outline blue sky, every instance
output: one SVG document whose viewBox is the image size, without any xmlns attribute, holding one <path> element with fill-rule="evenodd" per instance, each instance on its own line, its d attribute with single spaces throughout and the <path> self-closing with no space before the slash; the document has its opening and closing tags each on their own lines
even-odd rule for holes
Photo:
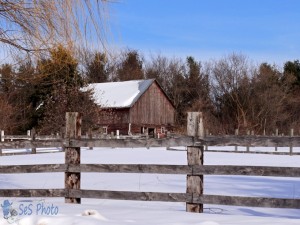
<svg viewBox="0 0 300 225">
<path fill-rule="evenodd" d="M 218 59 L 234 52 L 244 54 L 255 62 L 262 62 L 275 63 L 280 66 L 288 60 L 300 59 L 300 0 L 120 0 L 110 5 L 111 11 L 110 21 L 113 38 L 111 45 L 117 48 L 122 48 L 126 47 L 138 50 L 146 56 L 153 54 L 159 54 L 171 57 L 181 57 L 194 56 L 197 60 L 206 61 L 212 59 Z"/>
</svg>

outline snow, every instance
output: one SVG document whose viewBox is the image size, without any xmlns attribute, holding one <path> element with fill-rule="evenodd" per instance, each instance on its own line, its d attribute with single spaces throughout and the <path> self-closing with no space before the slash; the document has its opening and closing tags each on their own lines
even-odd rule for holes
<svg viewBox="0 0 300 225">
<path fill-rule="evenodd" d="M 109 107 L 122 108 L 131 107 L 136 101 L 149 87 L 154 81 L 152 78 L 148 80 L 135 80 L 119 82 L 97 83 L 90 84 L 82 90 L 93 90 L 93 96 L 95 103 L 101 106 L 105 107 Z"/>
<path fill-rule="evenodd" d="M 125 201 L 98 199 L 82 199 L 82 204 L 65 204 L 63 198 L 48 198 L 44 199 L 34 198 L 8 198 L 17 206 L 21 204 L 32 204 L 33 211 L 32 215 L 21 215 L 14 224 L 25 225 L 46 225 L 50 224 L 65 225 L 93 225 L 97 224 L 124 225 L 148 225 L 152 224 L 167 225 L 182 225 L 186 224 L 197 225 L 238 225 L 243 224 L 247 225 L 254 224 L 275 225 L 283 224 L 288 225 L 299 224 L 300 218 L 299 209 L 278 209 L 251 207 L 223 206 L 219 205 L 204 205 L 204 214 L 185 213 L 185 203 L 144 202 L 140 201 Z M 205 176 L 205 194 L 244 196 L 254 197 L 258 196 L 282 198 L 300 198 L 300 179 L 296 178 L 232 176 Z M 185 192 L 186 186 L 186 176 L 182 175 L 134 174 L 82 173 L 82 189 L 95 189 L 126 191 Z M 82 149 L 82 163 L 92 163 L 167 164 L 186 165 L 186 151 L 168 151 L 164 148 L 137 149 L 101 148 L 96 148 L 92 150 Z M 212 152 L 206 152 L 204 160 L 205 165 L 246 165 L 299 167 L 300 156 L 226 153 Z M 0 189 L 27 188 L 64 188 L 64 173 L 52 173 L 40 174 L 0 174 Z M 0 156 L 0 165 L 19 165 L 64 163 L 64 152 L 30 155 Z M 57 215 L 37 215 L 35 208 L 41 202 L 46 205 L 53 205 L 58 207 L 59 211 Z M 8 224 L 0 212 L 0 225 Z M 0 198 L 1 204 L 7 198 Z"/>
</svg>

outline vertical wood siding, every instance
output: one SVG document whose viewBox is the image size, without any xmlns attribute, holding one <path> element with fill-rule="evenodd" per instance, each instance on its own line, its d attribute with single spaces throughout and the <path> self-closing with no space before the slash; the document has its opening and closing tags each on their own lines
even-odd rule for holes
<svg viewBox="0 0 300 225">
<path fill-rule="evenodd" d="M 153 82 L 149 88 L 139 99 L 133 106 L 130 110 L 130 114 L 129 116 L 131 124 L 165 125 L 174 125 L 174 118 L 175 110 L 170 102 L 156 82 Z"/>
</svg>

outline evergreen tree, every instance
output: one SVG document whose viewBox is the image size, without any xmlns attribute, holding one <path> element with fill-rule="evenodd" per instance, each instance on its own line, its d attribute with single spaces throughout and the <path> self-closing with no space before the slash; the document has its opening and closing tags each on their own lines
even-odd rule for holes
<svg viewBox="0 0 300 225">
<path fill-rule="evenodd" d="M 43 121 L 47 102 L 49 102 L 49 99 L 53 98 L 54 93 L 57 89 L 64 90 L 67 97 L 66 106 L 66 110 L 70 104 L 71 105 L 70 101 L 72 100 L 72 93 L 74 89 L 78 89 L 83 86 L 83 79 L 79 73 L 77 67 L 78 63 L 74 56 L 73 56 L 72 52 L 60 45 L 50 50 L 50 58 L 39 61 L 37 67 L 37 74 L 35 79 L 33 88 L 34 90 L 31 96 L 31 100 L 33 108 L 35 108 L 35 112 L 33 114 L 33 122 L 32 126 L 36 127 L 39 123 L 39 121 Z M 60 101 L 57 98 L 56 101 Z"/>
<path fill-rule="evenodd" d="M 299 60 L 295 60 L 294 62 L 289 61 L 285 63 L 284 68 L 284 73 L 285 77 L 290 76 L 288 75 L 292 76 L 293 80 L 294 80 L 293 85 L 296 86 L 300 87 L 300 64 Z"/>
<path fill-rule="evenodd" d="M 99 83 L 106 82 L 108 81 L 108 77 L 107 60 L 106 56 L 104 53 L 96 52 L 93 56 L 92 60 L 91 61 L 87 63 L 87 74 L 86 72 L 87 77 L 87 81 L 90 83 Z"/>
<path fill-rule="evenodd" d="M 187 90 L 185 98 L 186 98 L 186 106 L 187 108 L 191 108 L 194 102 L 198 100 L 201 96 L 200 93 L 201 89 L 200 76 L 200 63 L 196 62 L 194 58 L 190 56 L 191 57 L 187 57 L 186 64 L 187 62 L 187 67 L 186 82 Z"/>
<path fill-rule="evenodd" d="M 12 94 L 14 90 L 14 73 L 12 65 L 8 64 L 5 64 L 0 67 L 0 129 L 5 130 L 6 130 L 7 133 L 11 133 L 12 129 L 11 124 L 12 126 L 12 118 L 14 113 L 14 109 L 12 103 L 11 105 Z"/>
<path fill-rule="evenodd" d="M 143 61 L 141 60 L 139 55 L 137 51 L 133 50 L 132 50 L 125 52 L 125 58 L 121 63 L 119 68 L 117 72 L 119 80 L 121 81 L 134 80 L 144 79 L 143 65 Z"/>
<path fill-rule="evenodd" d="M 33 82 L 36 74 L 35 72 L 35 68 L 31 61 L 22 61 L 18 67 L 16 73 L 16 90 L 14 94 L 14 99 L 13 103 L 16 108 L 15 116 L 14 120 L 17 125 L 15 129 L 15 133 L 24 134 L 28 130 L 30 130 L 35 122 L 34 116 L 36 112 L 36 107 L 33 106 L 31 99 L 35 91 Z"/>
<path fill-rule="evenodd" d="M 15 76 L 15 74 L 13 70 L 12 65 L 8 64 L 3 64 L 0 69 L 0 92 L 2 92 L 8 94 L 12 92 L 14 88 Z"/>
<path fill-rule="evenodd" d="M 292 62 L 290 61 L 286 62 L 284 66 L 284 76 L 283 83 L 287 83 L 286 87 L 288 93 L 287 100 L 284 105 L 285 107 L 285 114 L 289 116 L 280 124 L 286 129 L 290 129 L 290 127 L 299 127 L 300 125 L 299 117 L 300 113 L 300 99 L 299 95 L 300 87 L 300 64 L 299 60 L 296 60 Z"/>
</svg>

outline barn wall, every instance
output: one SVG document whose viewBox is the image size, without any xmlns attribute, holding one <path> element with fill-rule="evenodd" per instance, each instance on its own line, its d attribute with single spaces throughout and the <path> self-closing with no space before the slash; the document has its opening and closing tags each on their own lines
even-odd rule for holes
<svg viewBox="0 0 300 225">
<path fill-rule="evenodd" d="M 129 108 L 121 108 L 119 109 L 102 109 L 100 120 L 100 124 L 104 125 L 113 124 L 128 124 L 129 122 Z"/>
<path fill-rule="evenodd" d="M 172 105 L 156 82 L 153 82 L 149 88 L 139 99 L 130 110 L 130 121 L 132 124 L 165 125 L 165 126 L 170 125 L 174 125 L 174 120 L 175 110 Z"/>
<path fill-rule="evenodd" d="M 132 124 L 131 127 L 131 133 L 134 134 L 139 134 L 143 133 L 142 130 L 143 126 L 144 128 L 144 134 L 149 134 L 149 136 L 151 136 L 150 131 L 150 129 L 154 129 L 156 136 L 159 132 L 161 138 L 164 134 L 165 136 L 167 132 L 173 130 L 173 128 L 172 126 L 156 125 L 145 125 L 141 126 L 140 124 Z"/>
<path fill-rule="evenodd" d="M 119 130 L 119 134 L 122 135 L 128 135 L 128 124 L 123 124 L 117 123 L 119 124 L 111 124 L 107 126 L 108 135 L 109 134 L 111 134 L 111 132 L 115 132 L 114 133 L 116 136 L 116 131 Z"/>
<path fill-rule="evenodd" d="M 129 108 L 122 108 L 118 109 L 102 109 L 99 122 L 98 121 L 98 126 L 101 127 L 107 127 L 107 133 L 109 134 L 113 131 L 115 135 L 116 134 L 116 130 L 119 130 L 120 134 L 125 135 L 129 134 L 128 133 L 129 121 Z"/>
</svg>

